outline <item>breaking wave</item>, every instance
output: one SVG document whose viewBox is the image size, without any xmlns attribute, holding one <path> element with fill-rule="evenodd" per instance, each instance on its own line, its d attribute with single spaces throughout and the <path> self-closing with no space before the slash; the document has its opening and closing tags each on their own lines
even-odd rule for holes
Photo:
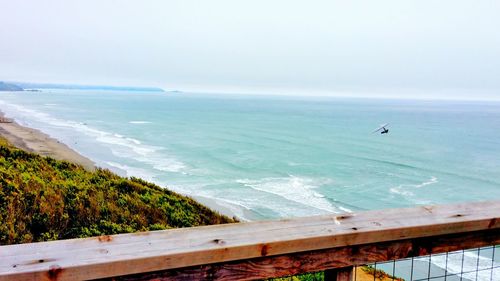
<svg viewBox="0 0 500 281">
<path fill-rule="evenodd" d="M 237 180 L 236 182 L 252 189 L 273 194 L 294 202 L 300 204 L 309 206 L 313 208 L 333 213 L 338 213 L 342 211 L 351 211 L 345 207 L 341 209 L 331 204 L 329 200 L 322 194 L 316 191 L 315 189 L 326 184 L 331 183 L 331 179 L 315 179 L 290 175 L 287 177 L 276 177 L 264 178 L 259 180 L 241 179 Z"/>
</svg>

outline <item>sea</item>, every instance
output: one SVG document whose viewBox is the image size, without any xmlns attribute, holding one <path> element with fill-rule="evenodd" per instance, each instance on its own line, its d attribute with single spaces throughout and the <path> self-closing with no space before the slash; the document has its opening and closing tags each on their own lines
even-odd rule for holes
<svg viewBox="0 0 500 281">
<path fill-rule="evenodd" d="M 329 97 L 261 96 L 172 92 L 154 92 L 45 89 L 39 92 L 3 92 L 0 96 L 0 110 L 21 124 L 35 128 L 61 141 L 101 166 L 124 176 L 142 178 L 186 195 L 213 201 L 242 220 L 260 220 L 422 205 L 500 199 L 500 102 L 433 100 L 340 98 Z M 372 132 L 386 122 L 389 133 Z"/>
</svg>

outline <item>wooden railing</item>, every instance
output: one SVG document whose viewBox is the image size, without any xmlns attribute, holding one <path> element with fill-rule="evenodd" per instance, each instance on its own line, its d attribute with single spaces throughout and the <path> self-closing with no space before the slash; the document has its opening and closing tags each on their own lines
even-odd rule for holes
<svg viewBox="0 0 500 281">
<path fill-rule="evenodd" d="M 270 278 L 326 270 L 325 277 L 335 280 L 349 280 L 352 266 L 376 262 L 492 245 L 500 244 L 500 201 L 488 202 L 371 211 L 338 215 L 329 215 L 312 217 L 177 229 L 37 243 L 4 246 L 0 247 L 0 280 L 75 280 L 108 278 L 130 280 L 145 280 L 157 278 L 161 280 L 213 280 L 244 280 Z"/>
</svg>

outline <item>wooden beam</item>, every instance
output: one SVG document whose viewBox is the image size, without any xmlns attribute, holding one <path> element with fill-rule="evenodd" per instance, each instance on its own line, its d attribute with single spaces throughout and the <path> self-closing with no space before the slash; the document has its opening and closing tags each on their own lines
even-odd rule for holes
<svg viewBox="0 0 500 281">
<path fill-rule="evenodd" d="M 270 256 L 278 256 L 293 267 L 305 268 L 309 271 L 317 271 L 329 268 L 351 266 L 359 261 L 351 259 L 347 261 L 339 255 L 351 255 L 351 251 L 365 251 L 364 254 L 374 256 L 378 259 L 385 258 L 376 250 L 386 242 L 407 241 L 405 245 L 390 250 L 386 255 L 394 257 L 403 250 L 416 249 L 413 245 L 414 241 L 425 238 L 434 238 L 458 233 L 463 238 L 468 233 L 477 233 L 500 228 L 500 201 L 437 206 L 425 206 L 414 208 L 383 210 L 337 215 L 332 215 L 271 221 L 244 223 L 137 233 L 6 246 L 0 247 L 0 280 L 42 280 L 47 279 L 68 280 L 93 279 L 181 268 L 193 268 L 197 266 L 209 267 L 213 264 L 228 266 L 235 262 L 240 266 L 251 260 L 250 268 L 257 257 L 266 260 Z M 315 254 L 323 251 L 333 251 L 335 257 L 324 262 Z M 306 262 L 296 258 L 302 254 L 308 253 Z M 261 264 L 262 269 L 275 270 L 272 265 Z M 248 268 L 239 269 L 235 267 L 232 271 L 247 272 Z M 297 270 L 288 269 L 289 274 L 295 274 Z M 439 244 L 444 249 L 450 249 L 446 244 Z M 315 264 L 313 259 L 320 259 Z"/>
<path fill-rule="evenodd" d="M 348 246 L 330 249 L 267 257 L 207 265 L 126 276 L 115 277 L 111 280 L 136 281 L 157 280 L 255 280 L 294 275 L 310 272 L 328 271 L 325 280 L 343 280 L 353 276 L 345 272 L 352 266 L 393 260 L 432 254 L 444 253 L 452 251 L 482 247 L 500 244 L 500 229 L 494 229 L 463 234 L 456 234 L 379 243 L 353 246 Z"/>
</svg>

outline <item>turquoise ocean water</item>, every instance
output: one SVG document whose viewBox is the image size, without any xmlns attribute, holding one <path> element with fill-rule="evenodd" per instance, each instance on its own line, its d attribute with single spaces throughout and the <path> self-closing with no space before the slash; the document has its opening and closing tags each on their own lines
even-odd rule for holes
<svg viewBox="0 0 500 281">
<path fill-rule="evenodd" d="M 47 90 L 42 92 L 4 93 L 0 96 L 0 109 L 23 124 L 36 128 L 60 140 L 97 163 L 122 175 L 141 177 L 185 194 L 213 199 L 242 219 L 250 220 L 311 215 L 338 212 L 411 206 L 418 204 L 448 203 L 475 200 L 500 199 L 500 103 L 484 102 L 344 99 L 336 98 L 274 97 L 99 91 Z M 371 133 L 380 123 L 390 123 L 390 134 L 384 135 Z"/>
<path fill-rule="evenodd" d="M 24 125 L 36 128 L 60 140 L 97 163 L 122 175 L 140 177 L 188 195 L 216 200 L 217 204 L 244 220 L 266 219 L 442 203 L 500 199 L 500 103 L 482 102 L 347 99 L 333 98 L 274 97 L 98 91 L 49 90 L 41 92 L 1 93 L 0 110 Z M 474 271 L 477 265 L 491 261 L 492 250 L 485 250 L 478 256 L 472 251 L 450 256 L 447 263 L 444 255 L 433 257 L 432 273 L 440 275 L 445 267 L 452 273 L 460 273 L 463 266 Z M 421 261 L 416 260 L 414 276 L 427 274 L 428 262 L 424 256 Z M 398 276 L 409 278 L 410 261 L 398 262 Z M 388 135 L 371 133 L 381 123 L 390 123 Z M 490 270 L 478 272 L 478 280 L 490 280 Z M 476 280 L 475 272 L 462 275 L 464 280 Z M 392 273 L 392 264 L 381 265 L 377 267 Z M 455 276 L 447 280 L 462 280 Z M 495 270 L 495 276 L 500 276 L 500 271 Z"/>
</svg>

